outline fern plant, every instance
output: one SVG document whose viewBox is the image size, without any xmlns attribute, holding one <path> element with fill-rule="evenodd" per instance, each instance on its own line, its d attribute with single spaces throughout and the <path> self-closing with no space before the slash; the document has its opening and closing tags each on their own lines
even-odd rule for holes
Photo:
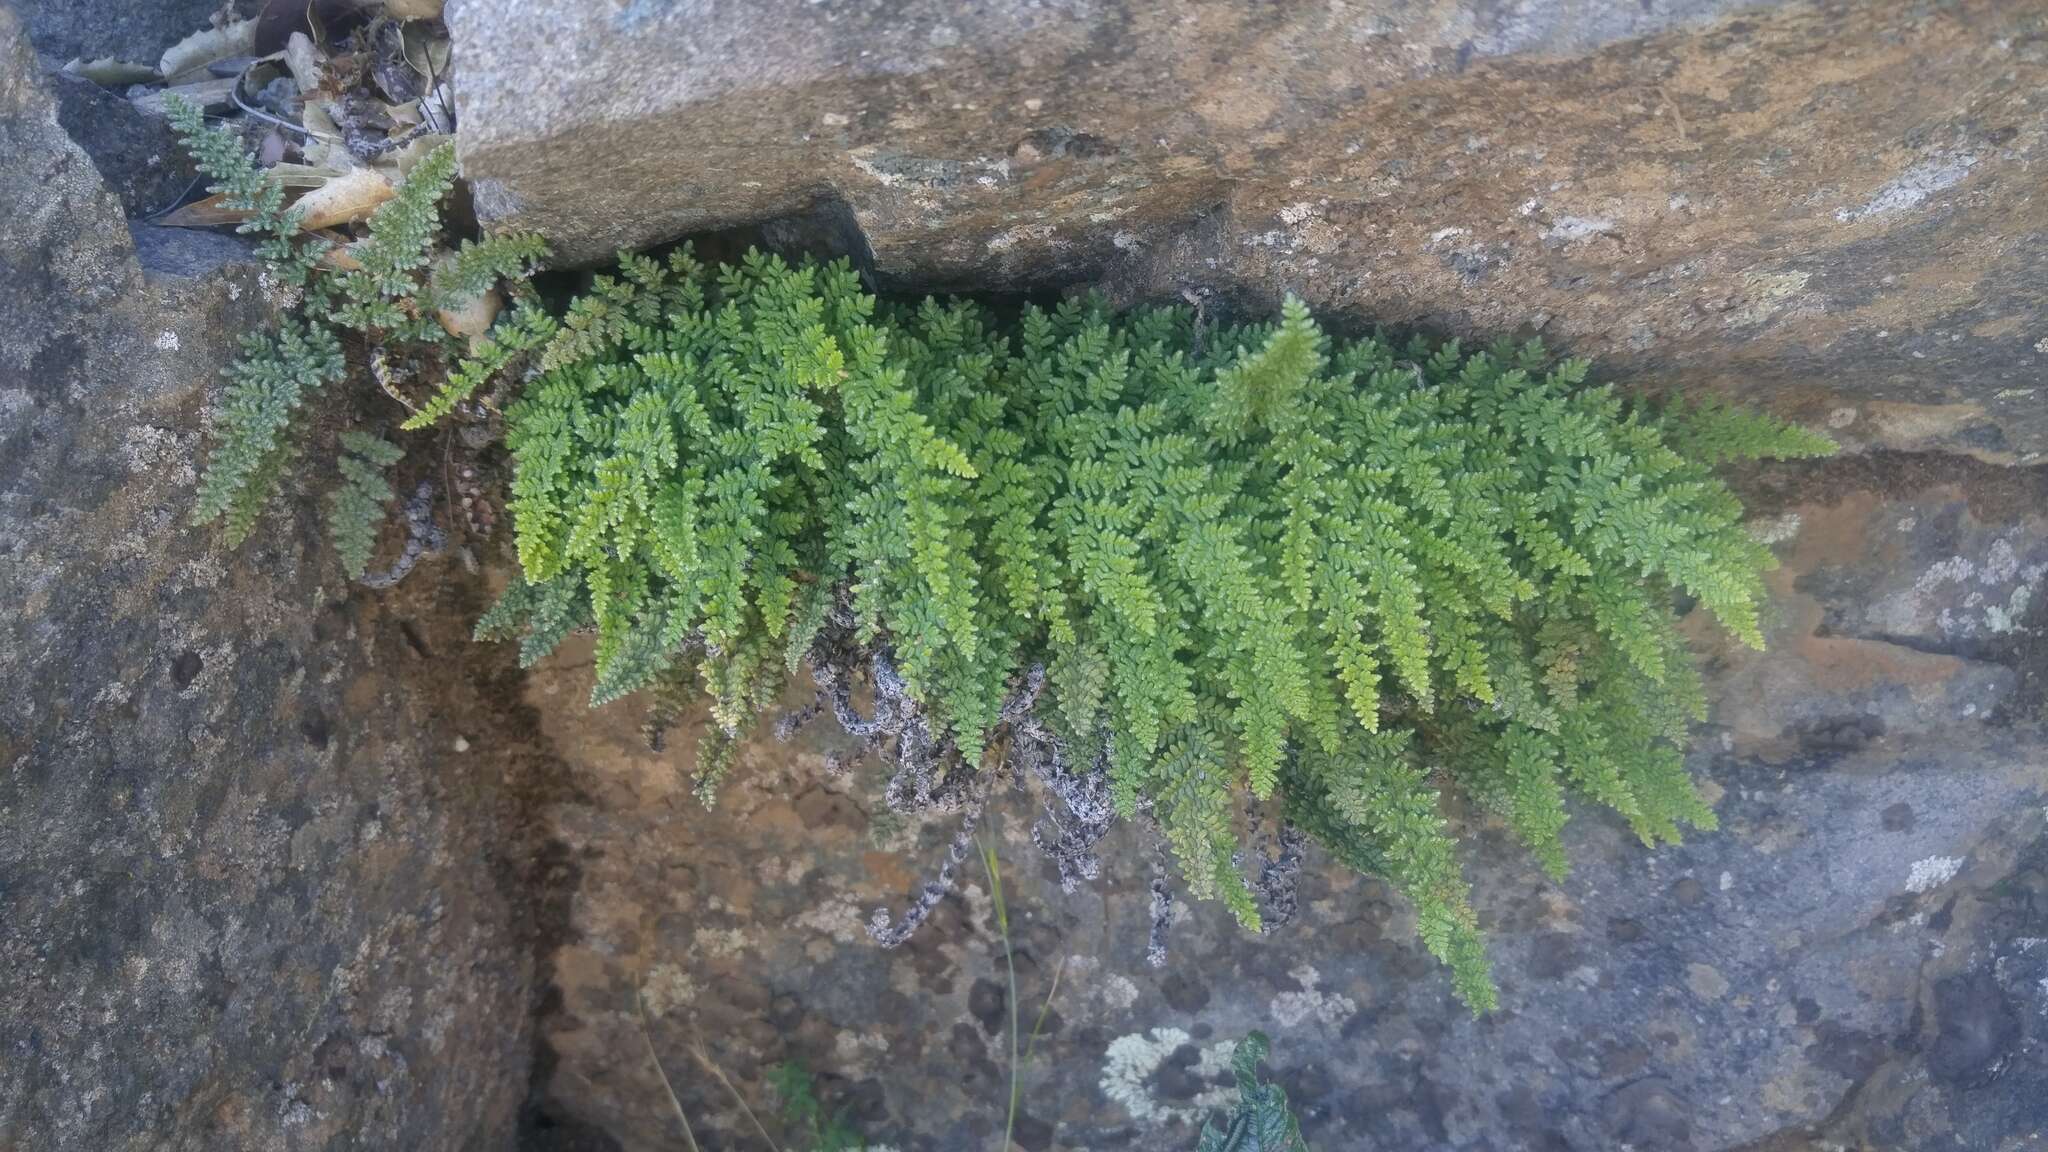
<svg viewBox="0 0 2048 1152">
<path fill-rule="evenodd" d="M 1566 795 L 1576 792 L 1617 810 L 1647 845 L 1714 823 L 1682 762 L 1687 730 L 1705 706 L 1672 606 L 1683 593 L 1753 646 L 1769 553 L 1741 528 L 1741 506 L 1710 470 L 1727 459 L 1824 454 L 1829 441 L 1759 413 L 1717 406 L 1652 406 L 1587 383 L 1583 361 L 1550 362 L 1541 348 L 1330 340 L 1292 299 L 1277 322 L 1198 334 L 1180 308 L 1112 314 L 1098 298 L 1027 310 L 1010 325 L 968 302 L 880 303 L 844 264 L 791 266 L 769 256 L 709 269 L 682 249 L 663 262 L 630 256 L 545 339 L 535 375 L 507 416 L 520 581 L 479 634 L 519 634 L 529 664 L 581 626 L 596 631 L 595 705 L 679 673 L 698 677 L 727 747 L 773 704 L 806 656 L 849 730 L 896 734 L 908 792 L 977 814 L 976 782 L 1026 760 L 1073 806 L 1101 794 L 1123 815 L 1155 821 L 1195 895 L 1219 897 L 1250 927 L 1262 920 L 1234 820 L 1245 800 L 1277 796 L 1287 818 L 1352 867 L 1388 878 L 1416 904 L 1420 936 L 1476 1011 L 1495 1003 L 1483 947 L 1440 798 L 1455 789 L 1497 811 L 1549 872 L 1562 874 Z M 862 674 L 880 703 L 872 721 L 848 711 L 846 682 Z"/>
<path fill-rule="evenodd" d="M 336 462 L 341 477 L 328 494 L 330 536 L 350 578 L 362 578 L 367 568 L 386 506 L 395 497 L 384 472 L 402 458 L 403 450 L 379 437 L 353 430 L 341 434 L 342 452 Z"/>
<path fill-rule="evenodd" d="M 769 1070 L 767 1081 L 777 1100 L 780 1116 L 793 1147 L 803 1152 L 862 1152 L 868 1145 L 842 1112 L 828 1111 L 818 1096 L 812 1076 L 804 1066 L 793 1061 L 786 1061 Z"/>
<path fill-rule="evenodd" d="M 199 108 L 175 97 L 169 103 L 171 120 L 184 145 L 227 208 L 246 215 L 237 230 L 262 236 L 258 251 L 272 285 L 291 303 L 275 331 L 247 334 L 213 417 L 214 438 L 192 517 L 197 524 L 222 520 L 230 547 L 245 539 L 298 446 L 299 413 L 310 398 L 359 369 L 413 408 L 388 379 L 392 363 L 437 383 L 427 422 L 445 415 L 530 345 L 536 310 L 524 296 L 524 281 L 546 256 L 546 246 L 535 236 L 514 233 L 467 242 L 443 262 L 434 261 L 441 230 L 439 211 L 456 175 L 454 147 L 446 143 L 421 158 L 390 198 L 370 215 L 364 239 L 345 248 L 301 230 L 302 214 L 285 204 L 283 186 L 258 165 L 232 131 L 206 124 Z M 352 577 L 361 577 L 390 490 L 365 480 L 364 463 L 376 458 L 379 470 L 397 461 L 390 444 L 367 455 L 345 442 L 335 464 L 345 480 L 330 502 L 330 532 Z M 471 351 L 435 317 L 502 282 L 523 300 Z"/>
</svg>

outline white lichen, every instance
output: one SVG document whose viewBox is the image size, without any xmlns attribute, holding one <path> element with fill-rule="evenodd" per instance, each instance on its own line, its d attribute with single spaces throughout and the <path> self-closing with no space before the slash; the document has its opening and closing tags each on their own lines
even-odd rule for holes
<svg viewBox="0 0 2048 1152">
<path fill-rule="evenodd" d="M 1293 1028 L 1312 1020 L 1328 1026 L 1340 1025 L 1357 1011 L 1356 1003 L 1347 996 L 1321 991 L 1321 974 L 1312 966 L 1303 964 L 1290 971 L 1290 976 L 1303 986 L 1301 990 L 1281 993 L 1270 1002 L 1269 1010 L 1277 1023 L 1286 1028 Z"/>
<path fill-rule="evenodd" d="M 645 985 L 641 991 L 642 1003 L 650 1015 L 658 1018 L 668 1015 L 671 1011 L 689 1004 L 695 999 L 698 989 L 692 977 L 675 964 L 663 962 L 650 969 Z"/>
<path fill-rule="evenodd" d="M 1099 995 L 1105 1007 L 1113 1011 L 1122 1011 L 1127 1010 L 1136 1003 L 1139 993 L 1135 984 L 1128 978 L 1120 974 L 1111 974 L 1099 985 Z"/>
<path fill-rule="evenodd" d="M 1566 216 L 1557 218 L 1542 235 L 1544 240 L 1570 244 L 1608 233 L 1615 227 L 1615 220 L 1602 217 L 1588 217 Z"/>
<path fill-rule="evenodd" d="M 1908 891 L 1917 894 L 1924 894 L 1949 882 L 1959 873 L 1965 862 L 1961 857 L 1931 856 L 1912 864 L 1905 886 Z"/>
<path fill-rule="evenodd" d="M 1155 1096 L 1147 1082 L 1179 1048 L 1192 1042 L 1189 1034 L 1177 1028 L 1165 1027 L 1119 1037 L 1109 1044 L 1099 1084 L 1105 1096 L 1124 1107 L 1135 1122 L 1152 1127 L 1177 1121 L 1194 1126 L 1216 1110 L 1228 1108 L 1235 1098 L 1231 1065 L 1237 1041 L 1224 1040 L 1200 1049 L 1191 1075 L 1210 1083 L 1184 1106 L 1165 1103 Z"/>
<path fill-rule="evenodd" d="M 1752 520 L 1745 526 L 1753 539 L 1767 546 L 1778 544 L 1794 538 L 1802 526 L 1801 516 L 1795 512 L 1787 512 L 1780 515 Z"/>
<path fill-rule="evenodd" d="M 841 896 L 806 909 L 794 922 L 798 928 L 827 935 L 839 943 L 848 944 L 857 942 L 864 933 L 865 915 L 861 906 L 849 897 Z"/>
<path fill-rule="evenodd" d="M 1116 1038 L 1108 1045 L 1099 1085 L 1105 1096 L 1122 1106 L 1134 1121 L 1145 1124 L 1163 1123 L 1180 1117 L 1184 1110 L 1163 1104 L 1154 1097 L 1146 1083 L 1172 1053 L 1191 1039 L 1187 1033 L 1177 1028 L 1152 1028 L 1148 1034 L 1135 1033 Z"/>
<path fill-rule="evenodd" d="M 1860 208 L 1842 208 L 1834 214 L 1838 222 L 1849 223 L 1892 214 L 1916 207 L 1930 196 L 1960 183 L 1979 159 L 1974 153 L 1933 158 L 1916 165 L 1880 188 L 1874 196 Z"/>
</svg>

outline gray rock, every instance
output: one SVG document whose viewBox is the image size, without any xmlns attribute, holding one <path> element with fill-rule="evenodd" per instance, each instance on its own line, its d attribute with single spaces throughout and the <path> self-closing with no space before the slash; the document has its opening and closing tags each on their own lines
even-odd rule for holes
<svg viewBox="0 0 2048 1152">
<path fill-rule="evenodd" d="M 2031 394 L 2048 362 L 2048 241 L 2033 205 L 2045 130 L 2027 102 L 2048 83 L 2040 10 L 1982 0 L 1930 9 L 1871 0 L 1832 5 L 1378 2 L 1303 8 L 1230 0 L 1118 0 L 1086 4 L 540 3 L 456 0 L 447 8 L 461 69 L 462 161 L 488 219 L 542 229 L 573 262 L 695 231 L 807 212 L 852 219 L 883 282 L 992 290 L 1108 278 L 1124 299 L 1203 299 L 1216 311 L 1269 314 L 1285 292 L 1358 318 L 1482 337 L 1533 330 L 1639 380 L 1753 397 L 1806 420 L 1831 422 L 1853 443 L 2031 461 L 2048 446 L 2048 415 Z"/>
<path fill-rule="evenodd" d="M 248 265 L 202 276 L 144 275 L 117 200 L 62 130 L 13 13 L 0 6 L 0 925 L 0 1148 L 45 1149 L 505 1148 L 525 1088 L 533 925 L 518 800 L 534 756 L 516 716 L 507 719 L 472 686 L 458 689 L 423 652 L 464 652 L 460 622 L 475 606 L 454 586 L 422 599 L 352 597 L 303 496 L 235 553 L 186 522 L 203 438 L 200 414 L 239 333 L 264 320 L 261 287 Z"/>
<path fill-rule="evenodd" d="M 166 211 L 194 188 L 199 174 L 183 151 L 167 120 L 141 111 L 128 100 L 80 77 L 59 74 L 50 79 L 58 101 L 58 120 L 67 133 L 85 149 L 111 191 L 118 196 L 128 216 L 145 216 Z"/>
<path fill-rule="evenodd" d="M 127 0 L 16 0 L 16 6 L 35 51 L 61 62 L 74 57 L 93 59 L 108 56 L 134 63 L 154 66 L 167 48 L 191 34 L 208 27 L 211 16 L 224 7 L 222 0 L 150 0 L 141 4 Z M 258 6 L 254 0 L 228 0 L 226 8 L 247 12 Z"/>
<path fill-rule="evenodd" d="M 1069 896 L 1026 838 L 1038 799 L 1008 795 L 993 818 L 1017 964 L 1016 1002 L 1026 1025 L 1049 1007 L 1024 1080 L 1023 1106 L 1053 1148 L 1187 1150 L 1203 1113 L 1228 1096 L 1223 1043 L 1258 1027 L 1275 1039 L 1274 1073 L 1299 1107 L 1312 1146 L 1335 1149 L 2021 1148 L 2048 1111 L 2048 733 L 2042 729 L 2038 605 L 2011 632 L 1988 632 L 1984 617 L 2032 582 L 2048 536 L 2048 487 L 2038 475 L 1959 459 L 1887 457 L 1774 468 L 1743 478 L 1757 529 L 1778 551 L 1767 652 L 1747 653 L 1696 622 L 1715 706 L 1693 760 L 1721 826 L 1653 852 L 1610 816 L 1583 810 L 1565 834 L 1574 872 L 1556 885 L 1483 813 L 1458 815 L 1502 994 L 1502 1011 L 1473 1020 L 1414 937 L 1412 913 L 1385 886 L 1310 855 L 1295 920 L 1267 937 L 1247 937 L 1218 907 L 1184 904 L 1164 970 L 1146 968 L 1148 846 L 1128 827 L 1105 843 L 1103 880 Z M 779 1060 L 796 1059 L 821 1077 L 833 1102 L 880 1101 L 862 1134 L 898 1148 L 993 1147 L 1008 1095 L 1010 985 L 985 878 L 976 867 L 901 951 L 877 952 L 859 927 L 874 907 L 899 908 L 952 831 L 880 820 L 878 768 L 818 784 L 831 733 L 806 730 L 807 745 L 753 747 L 712 813 L 692 807 L 685 757 L 648 754 L 631 705 L 588 711 L 588 662 L 571 651 L 537 668 L 527 694 L 577 781 L 548 818 L 580 869 L 568 899 L 575 936 L 555 953 L 541 1113 L 560 1128 L 606 1132 L 624 1149 L 671 1148 L 680 1137 L 655 1061 L 674 1081 L 691 1124 L 745 1141 L 747 1123 L 718 1083 L 691 1076 L 697 1049 L 751 1094 Z"/>
</svg>

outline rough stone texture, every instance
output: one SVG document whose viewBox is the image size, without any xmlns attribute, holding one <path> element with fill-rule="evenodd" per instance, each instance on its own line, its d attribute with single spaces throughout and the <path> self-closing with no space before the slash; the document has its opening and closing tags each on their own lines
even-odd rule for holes
<svg viewBox="0 0 2048 1152">
<path fill-rule="evenodd" d="M 136 218 L 163 212 L 177 205 L 186 192 L 193 190 L 199 174 L 179 145 L 169 120 L 143 112 L 123 97 L 81 77 L 58 74 L 49 79 L 58 100 L 58 121 L 70 136 L 84 148 L 127 214 Z"/>
<path fill-rule="evenodd" d="M 262 319 L 261 289 L 251 267 L 189 279 L 191 264 L 139 262 L 117 201 L 60 127 L 16 18 L 0 5 L 0 925 L 0 1147 L 25 1150 L 505 1148 L 525 1086 L 533 938 L 515 806 L 529 751 L 520 724 L 479 700 L 461 623 L 475 607 L 453 586 L 382 599 L 351 595 L 301 496 L 296 525 L 274 518 L 239 552 L 223 551 L 214 530 L 186 526 L 202 436 L 200 409 L 239 333 Z"/>
<path fill-rule="evenodd" d="M 1880 456 L 1774 469 L 1744 478 L 1756 527 L 1780 552 L 1767 653 L 1749 653 L 1698 627 L 1716 703 L 1694 761 L 1723 826 L 1653 853 L 1600 813 L 1583 813 L 1566 835 L 1575 872 L 1561 885 L 1545 880 L 1496 823 L 1466 814 L 1479 905 L 1494 951 L 1504 1010 L 1474 1021 L 1412 936 L 1412 914 L 1380 883 L 1339 872 L 1312 854 L 1297 920 L 1265 939 L 1246 937 L 1214 906 L 1183 907 L 1165 970 L 1145 967 L 1147 848 L 1127 829 L 1106 843 L 1104 881 L 1069 897 L 1025 837 L 1036 802 L 1010 795 L 997 818 L 1025 1029 L 1052 997 L 1025 1083 L 1018 1144 L 1027 1149 L 1189 1149 L 1193 1118 L 1228 1096 L 1224 1042 L 1261 1027 L 1318 1149 L 2029 1148 L 2048 1119 L 2048 735 L 2041 727 L 2040 587 L 2048 557 L 2048 476 L 1954 458 Z M 985 880 L 977 868 L 901 952 L 878 952 L 860 929 L 874 907 L 900 908 L 952 829 L 904 827 L 882 814 L 876 769 L 822 778 L 831 733 L 808 728 L 796 746 L 759 745 L 711 813 L 689 797 L 690 733 L 674 734 L 669 756 L 646 751 L 632 704 L 588 711 L 588 657 L 567 651 L 538 669 L 528 695 L 579 784 L 550 819 L 577 872 L 567 942 L 551 959 L 558 999 L 540 1023 L 553 1063 L 542 1086 L 550 1131 L 605 1132 L 623 1149 L 674 1148 L 681 1137 L 649 1043 L 705 1146 L 747 1146 L 749 1126 L 693 1047 L 763 1108 L 765 1071 L 790 1057 L 814 1069 L 871 1140 L 932 1152 L 997 1144 L 1009 1074 L 1007 983 Z"/>
<path fill-rule="evenodd" d="M 75 56 L 93 60 L 105 56 L 154 67 L 166 49 L 191 34 L 207 27 L 213 14 L 223 10 L 247 12 L 261 6 L 253 0 L 20 0 L 17 6 L 34 50 L 61 63 Z"/>
<path fill-rule="evenodd" d="M 1067 897 L 1026 841 L 1036 799 L 1007 795 L 996 818 L 1026 1027 L 1046 1005 L 1015 1134 L 1022 1149 L 1183 1149 L 1224 1088 L 1228 1041 L 1257 1026 L 1276 1038 L 1276 1067 L 1319 1149 L 2033 1148 L 2048 1125 L 2048 594 L 2048 476 L 1979 462 L 2029 459 L 2040 438 L 2042 13 L 2022 4 L 1776 6 L 1422 3 L 1329 11 L 1236 2 L 1015 5 L 513 5 L 471 0 L 450 12 L 462 44 L 466 160 L 486 208 L 548 226 L 581 252 L 790 213 L 770 234 L 845 246 L 894 283 L 1025 286 L 1106 276 L 1117 292 L 1259 311 L 1290 289 L 1352 315 L 1490 335 L 1529 324 L 1640 378 L 1755 395 L 1866 447 L 1927 449 L 1751 473 L 1743 486 L 1780 555 L 1767 654 L 1732 649 L 1701 625 L 1716 707 L 1696 760 L 1723 828 L 1652 853 L 1594 812 L 1571 830 L 1572 878 L 1546 882 L 1494 824 L 1461 812 L 1505 1009 L 1469 1019 L 1385 886 L 1310 861 L 1295 922 L 1254 940 L 1210 906 L 1181 906 L 1167 969 L 1145 968 L 1147 844 L 1119 831 L 1094 889 Z M 479 591 L 444 562 L 385 595 L 345 587 L 303 493 L 239 552 L 186 525 L 206 394 L 236 332 L 260 320 L 261 290 L 232 238 L 122 224 L 137 154 L 106 120 L 67 118 L 95 155 L 67 141 L 13 17 L 0 7 L 0 919 L 0 1148 L 506 1148 L 542 1150 L 677 1148 L 679 1103 L 706 1149 L 754 1145 L 722 1074 L 760 1110 L 771 1065 L 801 1059 L 862 1130 L 902 1151 L 991 1147 L 1007 1090 L 1010 994 L 986 882 L 974 870 L 904 950 L 877 952 L 859 928 L 874 907 L 900 909 L 950 832 L 884 816 L 872 772 L 824 776 L 825 732 L 752 748 L 714 813 L 688 794 L 689 732 L 660 757 L 638 744 L 637 703 L 587 710 L 589 662 L 570 649 L 521 682 L 502 649 L 465 642 Z M 134 57 L 198 24 L 183 9 L 39 5 L 28 19 L 45 54 L 69 54 L 53 29 L 102 29 Z"/>
<path fill-rule="evenodd" d="M 1800 417 L 1830 421 L 1850 443 L 2031 461 L 2048 447 L 2048 418 L 2034 391 L 2048 362 L 2048 204 L 2038 194 L 2048 88 L 2048 14 L 2037 5 L 1979 0 L 1907 5 L 1877 0 L 1782 5 L 1375 2 L 1340 7 L 1134 0 L 1036 5 L 733 3 L 603 5 L 457 0 L 448 7 L 462 72 L 463 160 L 487 217 L 545 230 L 570 259 L 825 205 L 858 225 L 852 244 L 887 283 L 988 289 L 1110 278 L 1124 297 L 1207 299 L 1209 307 L 1267 313 L 1285 291 L 1363 320 L 1487 336 L 1532 329 L 1637 380 L 1753 396 Z"/>
</svg>

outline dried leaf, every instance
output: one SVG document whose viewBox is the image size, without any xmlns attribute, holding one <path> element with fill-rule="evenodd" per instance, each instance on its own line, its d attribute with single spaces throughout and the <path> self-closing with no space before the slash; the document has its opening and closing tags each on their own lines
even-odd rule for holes
<svg viewBox="0 0 2048 1152">
<path fill-rule="evenodd" d="M 496 290 L 490 290 L 480 295 L 461 302 L 458 307 L 437 309 L 436 318 L 443 328 L 452 335 L 465 339 L 472 355 L 476 352 L 477 346 L 492 325 L 503 306 L 502 298 Z"/>
<path fill-rule="evenodd" d="M 345 171 L 315 165 L 280 163 L 269 168 L 270 176 L 288 189 L 296 188 L 305 189 L 318 188 L 346 174 Z"/>
<path fill-rule="evenodd" d="M 451 42 L 446 33 L 429 25 L 409 23 L 403 26 L 405 60 L 413 67 L 436 81 L 448 73 L 451 54 Z"/>
<path fill-rule="evenodd" d="M 396 191 L 392 182 L 381 173 L 372 169 L 358 169 L 335 178 L 303 196 L 295 205 L 302 212 L 302 228 L 315 230 L 366 219 L 378 205 L 392 198 Z"/>
<path fill-rule="evenodd" d="M 410 128 L 418 125 L 422 122 L 419 101 L 415 100 L 403 104 L 387 105 L 385 111 L 395 125 Z"/>
<path fill-rule="evenodd" d="M 345 172 L 357 166 L 353 157 L 342 144 L 342 134 L 323 104 L 309 100 L 301 109 L 301 122 L 311 136 L 302 144 L 302 154 L 307 164 Z"/>
<path fill-rule="evenodd" d="M 386 15 L 395 20 L 403 21 L 436 20 L 442 15 L 445 0 L 385 0 L 384 8 Z"/>
<path fill-rule="evenodd" d="M 254 46 L 255 21 L 251 20 L 238 20 L 219 27 L 208 28 L 190 35 L 165 51 L 158 65 L 158 73 L 175 84 L 188 72 L 202 71 L 213 61 L 232 56 L 251 54 Z"/>
<path fill-rule="evenodd" d="M 168 117 L 168 99 L 178 97 L 198 107 L 205 112 L 225 111 L 233 106 L 232 93 L 235 81 L 231 79 L 206 79 L 200 81 L 142 93 L 131 98 L 131 102 L 137 109 L 158 117 Z"/>
<path fill-rule="evenodd" d="M 283 60 L 302 93 L 311 93 L 323 87 L 325 77 L 321 54 L 304 32 L 293 31 L 283 51 Z"/>
<path fill-rule="evenodd" d="M 173 227 L 205 228 L 239 224 L 248 219 L 249 211 L 229 208 L 225 205 L 225 194 L 211 196 L 182 206 L 156 220 L 156 224 Z"/>
<path fill-rule="evenodd" d="M 151 83 L 161 78 L 153 67 L 126 62 L 110 56 L 88 61 L 76 57 L 62 68 L 64 74 L 78 76 L 104 86 L 120 86 L 137 83 Z"/>
</svg>

